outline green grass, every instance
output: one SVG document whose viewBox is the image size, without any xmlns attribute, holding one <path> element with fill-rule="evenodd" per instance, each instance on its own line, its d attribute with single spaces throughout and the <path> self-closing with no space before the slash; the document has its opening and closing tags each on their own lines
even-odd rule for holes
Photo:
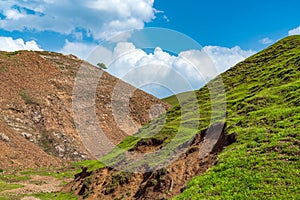
<svg viewBox="0 0 300 200">
<path fill-rule="evenodd" d="M 15 183 L 28 180 L 30 179 L 30 176 L 28 175 L 24 175 L 17 173 L 19 174 L 11 174 L 4 173 L 0 174 L 0 181 L 2 181 L 8 183 Z"/>
<path fill-rule="evenodd" d="M 163 98 L 162 100 L 168 103 L 173 106 L 174 106 L 180 103 L 181 102 L 183 102 L 188 96 L 193 94 L 195 92 L 193 91 L 188 91 L 190 92 L 185 92 L 174 95 L 167 97 Z"/>
<path fill-rule="evenodd" d="M 39 198 L 42 200 L 76 200 L 77 198 L 74 194 L 70 193 L 56 192 L 58 193 L 42 193 L 31 195 L 32 196 Z"/>
<path fill-rule="evenodd" d="M 0 194 L 0 200 L 12 200 L 21 199 L 25 197 L 34 197 L 38 198 L 42 200 L 76 200 L 79 198 L 75 196 L 75 195 L 71 193 L 56 192 L 54 193 L 45 193 L 27 194 L 19 194 L 21 195 L 8 194 L 5 196 L 1 196 Z"/>
<path fill-rule="evenodd" d="M 25 171 L 24 171 L 20 173 L 22 175 L 26 177 L 27 176 L 35 175 L 44 176 L 49 176 L 59 179 L 69 178 L 73 178 L 74 174 L 74 171 L 65 171 L 67 172 L 62 171 L 58 172 L 60 171 L 49 171 L 46 169 L 44 169 L 36 171 L 31 171 L 30 169 Z"/>
<path fill-rule="evenodd" d="M 0 174 L 0 181 L 2 181 L 8 183 L 16 183 L 24 181 L 30 180 L 31 176 L 35 175 L 44 176 L 49 176 L 62 180 L 66 178 L 73 178 L 75 174 L 81 172 L 80 167 L 82 164 L 77 162 L 72 164 L 71 164 L 65 168 L 61 169 L 57 168 L 41 168 L 37 170 L 38 169 L 22 169 L 24 170 L 17 172 L 19 173 L 8 173 L 4 172 Z"/>
<path fill-rule="evenodd" d="M 173 199 L 300 199 L 300 162 L 299 158 L 300 150 L 300 36 L 294 36 L 283 40 L 258 54 L 253 56 L 221 75 L 226 88 L 227 104 L 227 114 L 228 132 L 237 134 L 238 142 L 226 148 L 218 157 L 218 164 L 207 171 L 204 175 L 194 178 L 188 185 L 186 191 Z"/>
<path fill-rule="evenodd" d="M 87 167 L 89 172 L 92 171 L 105 167 L 105 165 L 99 161 L 97 160 L 87 160 L 83 161 L 74 163 L 75 166 L 80 167 Z"/>
<path fill-rule="evenodd" d="M 0 180 L 0 192 L 7 191 L 5 190 L 10 190 L 20 188 L 23 186 L 18 184 L 13 184 L 7 183 L 3 181 Z"/>
<path fill-rule="evenodd" d="M 16 55 L 20 53 L 20 51 L 8 52 L 0 51 L 0 56 L 3 57 L 8 58 L 12 58 Z"/>
<path fill-rule="evenodd" d="M 0 192 L 4 191 L 23 187 L 23 185 L 19 182 L 28 181 L 32 184 L 36 184 L 37 185 L 42 184 L 46 184 L 43 182 L 31 181 L 31 176 L 35 175 L 44 176 L 48 176 L 56 178 L 60 180 L 65 180 L 68 178 L 74 178 L 74 175 L 81 171 L 80 167 L 84 164 L 90 163 L 93 161 L 85 161 L 81 162 L 77 162 L 66 165 L 63 169 L 56 168 L 52 168 L 30 169 L 25 169 L 17 173 L 10 173 L 4 170 L 0 175 Z M 16 195 L 12 193 L 7 194 L 3 195 L 0 194 L 0 200 L 9 200 L 20 199 L 26 196 L 34 196 L 44 200 L 53 199 L 55 200 L 74 199 L 77 197 L 70 193 L 65 193 L 59 192 L 57 193 L 48 193 L 28 194 Z M 68 182 L 63 181 L 62 185 Z"/>
</svg>

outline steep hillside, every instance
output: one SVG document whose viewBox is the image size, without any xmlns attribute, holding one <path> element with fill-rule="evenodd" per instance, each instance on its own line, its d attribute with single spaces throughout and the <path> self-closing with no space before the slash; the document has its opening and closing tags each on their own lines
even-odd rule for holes
<svg viewBox="0 0 300 200">
<path fill-rule="evenodd" d="M 300 181 L 300 54 L 300 36 L 291 36 L 280 41 L 265 50 L 247 59 L 216 78 L 199 90 L 189 94 L 184 101 L 176 105 L 164 115 L 152 121 L 141 129 L 137 134 L 127 138 L 115 149 L 100 160 L 88 163 L 81 174 L 77 175 L 75 180 L 65 187 L 65 191 L 71 191 L 85 198 L 94 199 L 166 199 L 181 194 L 174 199 L 299 199 Z M 220 109 L 224 107 L 221 100 L 225 97 L 222 91 L 222 81 L 226 92 L 226 115 L 224 119 Z M 165 166 L 166 159 L 183 149 L 183 153 Z M 215 130 L 222 130 L 219 140 L 212 142 Z M 144 153 L 143 160 L 131 153 Z M 207 143 L 212 143 L 213 149 L 207 150 Z M 217 157 L 216 153 L 220 152 L 225 145 L 229 145 Z M 166 167 L 158 168 L 152 168 L 158 164 Z M 193 98 L 193 94 L 197 94 L 197 99 Z M 161 149 L 167 150 L 159 154 Z"/>
<path fill-rule="evenodd" d="M 72 109 L 72 97 L 75 78 L 80 66 L 84 63 L 87 68 L 94 70 L 100 70 L 89 64 L 71 55 L 67 56 L 57 53 L 21 51 L 19 52 L 0 52 L 0 156 L 0 169 L 13 170 L 17 168 L 37 168 L 53 166 L 59 166 L 65 162 L 62 160 L 81 160 L 92 158 L 82 143 L 75 126 Z M 128 133 L 118 125 L 115 121 L 112 110 L 110 109 L 112 93 L 114 88 L 117 83 L 126 90 L 133 90 L 135 91 L 130 100 L 130 116 L 124 116 L 134 120 L 135 124 L 135 130 L 148 122 L 151 118 L 149 113 L 153 105 L 159 104 L 166 109 L 170 108 L 167 104 L 158 99 L 139 90 L 136 90 L 131 86 L 104 72 L 98 84 L 95 101 L 96 113 L 101 127 L 105 132 L 108 138 L 114 143 L 118 143 L 124 139 Z M 118 108 L 123 109 L 122 104 Z"/>
<path fill-rule="evenodd" d="M 218 164 L 202 176 L 194 178 L 188 185 L 186 190 L 174 199 L 211 199 L 215 198 L 236 199 L 299 199 L 300 181 L 300 36 L 290 36 L 280 41 L 263 51 L 253 56 L 222 74 L 222 78 L 226 87 L 227 105 L 227 116 L 228 132 L 237 134 L 237 142 L 225 149 L 218 157 Z"/>
</svg>

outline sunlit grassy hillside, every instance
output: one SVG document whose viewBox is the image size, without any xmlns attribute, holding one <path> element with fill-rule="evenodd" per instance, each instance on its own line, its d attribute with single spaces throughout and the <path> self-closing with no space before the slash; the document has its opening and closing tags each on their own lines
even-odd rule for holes
<svg viewBox="0 0 300 200">
<path fill-rule="evenodd" d="M 218 164 L 199 177 L 195 177 L 188 185 L 186 190 L 174 199 L 300 199 L 300 101 L 300 36 L 293 36 L 284 39 L 232 68 L 221 75 L 226 88 L 227 104 L 227 113 L 228 133 L 237 133 L 237 142 L 226 148 L 219 156 Z"/>
<path fill-rule="evenodd" d="M 219 76 L 204 87 L 194 93 L 190 93 L 177 105 L 178 100 L 174 97 L 170 97 L 166 100 L 175 106 L 164 115 L 156 119 L 142 128 L 136 135 L 127 138 L 118 146 L 125 150 L 134 149 L 141 140 L 147 141 L 153 139 L 163 142 L 162 146 L 167 146 L 170 152 L 177 148 L 182 142 L 187 141 L 202 130 L 208 128 L 210 124 L 220 121 L 227 121 L 226 132 L 237 135 L 237 141 L 229 146 L 219 155 L 217 164 L 202 175 L 193 179 L 187 186 L 183 193 L 174 199 L 300 199 L 300 80 L 300 36 L 292 36 L 286 38 L 257 54 L 238 64 Z M 127 156 L 119 149 L 114 149 L 111 153 L 105 156 L 101 161 L 113 165 Z M 90 166 L 90 170 L 105 166 L 94 162 L 87 162 L 86 165 Z M 220 109 L 225 107 L 226 106 L 224 118 Z M 221 92 L 224 85 L 225 93 Z M 154 158 L 157 154 L 150 154 Z M 155 163 L 149 162 L 150 166 Z M 196 98 L 190 95 L 195 94 Z"/>
</svg>

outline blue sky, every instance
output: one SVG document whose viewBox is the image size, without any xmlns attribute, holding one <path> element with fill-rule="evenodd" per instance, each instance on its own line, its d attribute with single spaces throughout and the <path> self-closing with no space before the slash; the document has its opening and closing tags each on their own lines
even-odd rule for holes
<svg viewBox="0 0 300 200">
<path fill-rule="evenodd" d="M 231 47 L 237 45 L 244 49 L 260 50 L 266 46 L 259 41 L 265 38 L 269 38 L 274 41 L 286 36 L 289 30 L 296 28 L 300 25 L 300 2 L 296 0 L 283 1 L 265 0 L 237 1 L 238 0 L 213 0 L 207 1 L 191 0 L 187 1 L 173 0 L 171 4 L 170 1 L 165 1 L 161 0 L 154 3 L 154 7 L 165 12 L 154 21 L 145 26 L 161 26 L 183 32 L 196 40 L 203 45 L 213 45 Z M 161 16 L 165 15 L 170 20 L 167 23 Z"/>
<path fill-rule="evenodd" d="M 259 51 L 278 40 L 289 35 L 300 34 L 300 2 L 296 0 L 283 1 L 257 0 L 246 1 L 228 0 L 213 0 L 207 1 L 195 0 L 183 1 L 175 0 L 171 1 L 161 0 L 88 0 L 84 1 L 74 0 L 13 0 L 9 1 L 0 0 L 0 50 L 13 51 L 21 49 L 57 51 L 67 54 L 71 53 L 83 59 L 87 59 L 96 46 L 122 32 L 134 29 L 144 29 L 148 27 L 161 27 L 180 32 L 193 39 L 200 44 L 211 59 L 219 73 L 224 71 L 238 62 Z M 111 49 L 112 53 L 127 50 L 134 50 L 134 53 L 118 61 L 121 66 L 107 71 L 122 78 L 120 71 L 123 65 L 133 65 L 129 70 L 137 68 L 137 64 L 146 61 L 167 65 L 185 75 L 185 79 L 192 79 L 191 71 L 187 71 L 187 66 L 177 60 L 184 57 L 194 61 L 199 52 L 183 51 L 175 55 L 169 54 L 160 49 L 161 45 L 157 44 L 157 48 L 153 47 L 153 52 L 144 52 L 135 44 L 125 40 L 122 44 L 114 46 L 120 49 Z M 152 90 L 147 86 L 147 91 L 159 97 L 171 94 L 163 91 L 157 92 L 157 88 Z M 206 82 L 202 80 L 195 80 L 191 84 L 194 89 L 201 86 Z M 196 63 L 204 63 L 199 59 Z M 158 75 L 157 79 L 165 78 Z"/>
<path fill-rule="evenodd" d="M 239 46 L 243 49 L 252 49 L 258 51 L 265 47 L 260 41 L 265 38 L 275 41 L 288 35 L 288 31 L 300 26 L 300 11 L 299 13 L 300 2 L 296 0 L 282 1 L 276 1 L 266 0 L 262 1 L 256 0 L 246 1 L 248 2 L 233 0 L 215 0 L 207 1 L 191 0 L 187 1 L 177 0 L 170 1 L 162 0 L 155 0 L 153 8 L 163 12 L 156 13 L 156 18 L 147 23 L 143 23 L 145 27 L 160 27 L 169 28 L 183 33 L 193 38 L 203 45 L 212 45 L 228 47 Z M 82 41 L 70 34 L 61 34 L 54 30 L 48 30 L 46 26 L 41 30 L 27 30 L 32 28 L 28 25 L 24 30 L 16 30 L 5 28 L 1 23 L 0 28 L 0 36 L 13 37 L 14 39 L 21 38 L 25 40 L 36 40 L 40 47 L 46 50 L 58 51 L 65 45 L 65 39 L 72 41 L 76 41 L 91 42 L 96 41 L 91 37 L 84 37 Z M 23 5 L 25 8 L 27 3 L 20 4 L 18 0 L 8 4 L 7 1 L 2 0 L 2 4 L 7 4 L 9 8 L 18 5 Z M 1 8 L 0 19 L 5 16 L 5 9 Z M 75 31 L 77 29 L 82 32 L 87 32 L 84 28 L 80 30 L 80 27 L 74 27 Z M 13 23 L 20 25 L 16 19 Z M 87 16 L 83 13 L 83 19 Z M 79 3 L 78 9 L 81 8 Z M 61 12 L 65 12 L 62 8 Z M 43 22 L 47 23 L 47 19 Z M 49 38 L 52 39 L 50 43 Z"/>
</svg>

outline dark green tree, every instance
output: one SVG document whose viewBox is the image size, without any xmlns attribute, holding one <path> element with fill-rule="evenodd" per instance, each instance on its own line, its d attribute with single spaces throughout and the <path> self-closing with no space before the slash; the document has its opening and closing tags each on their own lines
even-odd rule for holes
<svg viewBox="0 0 300 200">
<path fill-rule="evenodd" d="M 97 66 L 103 69 L 108 69 L 104 63 L 98 63 Z"/>
</svg>

